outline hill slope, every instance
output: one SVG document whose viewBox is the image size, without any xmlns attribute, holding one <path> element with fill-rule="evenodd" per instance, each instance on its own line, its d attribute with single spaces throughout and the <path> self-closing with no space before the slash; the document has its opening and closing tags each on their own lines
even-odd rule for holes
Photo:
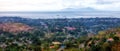
<svg viewBox="0 0 120 51">
<path fill-rule="evenodd" d="M 32 30 L 33 28 L 27 25 L 20 23 L 1 23 L 0 26 L 0 30 L 7 32 L 13 33 L 22 32 L 26 32 Z"/>
</svg>

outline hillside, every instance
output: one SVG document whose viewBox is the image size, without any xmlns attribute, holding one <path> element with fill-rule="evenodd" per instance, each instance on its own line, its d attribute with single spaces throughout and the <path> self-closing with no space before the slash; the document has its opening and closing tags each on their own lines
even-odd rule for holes
<svg viewBox="0 0 120 51">
<path fill-rule="evenodd" d="M 89 39 L 85 41 L 87 42 L 83 41 L 86 43 L 84 45 L 86 50 L 97 51 L 119 51 L 120 49 L 120 28 L 114 28 L 112 29 L 105 30 L 103 31 L 98 31 L 100 32 L 96 35 L 92 37 L 88 38 Z"/>
<path fill-rule="evenodd" d="M 119 21 L 120 23 L 120 18 L 78 18 L 74 19 L 76 18 L 70 19 L 65 18 L 61 19 L 31 19 L 27 18 L 13 17 L 0 17 L 0 23 L 6 23 L 10 22 L 15 23 L 21 23 L 26 24 L 30 26 L 37 27 L 37 28 L 46 29 L 43 27 L 48 26 L 49 29 L 53 29 L 49 31 L 55 30 L 55 28 L 59 28 L 61 30 L 66 27 L 72 27 L 76 28 L 80 30 L 79 28 L 81 28 L 81 30 L 93 33 L 97 34 L 98 31 L 105 30 L 111 28 L 115 28 L 120 26 L 120 25 Z"/>
<path fill-rule="evenodd" d="M 55 50 L 62 49 L 66 51 L 108 51 L 116 49 L 113 47 L 120 48 L 116 45 L 119 45 L 120 33 L 120 18 L 80 18 L 74 19 L 76 18 L 68 19 L 67 18 L 61 19 L 32 19 L 17 17 L 0 17 L 0 50 L 2 49 L 14 51 L 18 51 L 18 50 L 22 51 L 26 49 L 26 50 L 31 51 L 31 50 L 36 51 L 36 49 L 43 49 L 47 51 L 51 51 Z M 7 48 L 4 48 L 5 47 Z M 15 48 L 16 47 L 18 48 Z M 12 49 L 14 50 L 11 50 Z"/>
<path fill-rule="evenodd" d="M 23 32 L 27 32 L 33 29 L 33 28 L 25 24 L 21 23 L 1 23 L 0 26 L 0 30 L 6 32 L 14 33 Z"/>
</svg>

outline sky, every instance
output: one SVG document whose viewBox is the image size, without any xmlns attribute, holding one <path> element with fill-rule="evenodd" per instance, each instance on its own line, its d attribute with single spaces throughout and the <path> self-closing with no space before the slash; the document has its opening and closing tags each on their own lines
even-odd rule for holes
<svg viewBox="0 0 120 51">
<path fill-rule="evenodd" d="M 60 11 L 64 9 L 71 8 L 78 8 L 76 9 L 83 8 L 89 8 L 87 7 L 92 8 L 97 10 L 108 11 L 120 11 L 120 0 L 0 0 L 0 11 Z"/>
</svg>

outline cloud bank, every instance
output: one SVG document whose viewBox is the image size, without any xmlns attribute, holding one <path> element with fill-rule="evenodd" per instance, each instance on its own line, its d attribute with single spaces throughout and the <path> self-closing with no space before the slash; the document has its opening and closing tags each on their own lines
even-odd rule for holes
<svg viewBox="0 0 120 51">
<path fill-rule="evenodd" d="M 59 11 L 63 9 L 70 8 L 89 8 L 87 7 L 92 8 L 97 10 L 108 11 L 120 11 L 120 0 L 0 0 L 0 11 Z"/>
</svg>

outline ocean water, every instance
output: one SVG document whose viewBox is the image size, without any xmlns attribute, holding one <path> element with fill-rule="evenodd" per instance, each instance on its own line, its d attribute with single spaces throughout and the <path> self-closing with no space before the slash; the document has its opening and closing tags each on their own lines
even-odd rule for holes
<svg viewBox="0 0 120 51">
<path fill-rule="evenodd" d="M 93 18 L 98 17 L 102 18 L 106 17 L 110 17 L 111 18 L 112 17 L 113 18 L 117 17 L 115 18 L 120 18 L 120 12 L 114 12 L 110 11 L 112 12 L 0 12 L 0 17 L 5 16 L 17 16 L 21 17 L 26 18 L 38 19 L 38 18 L 42 19 L 46 19 L 59 18 L 91 18 L 92 17 Z"/>
</svg>

